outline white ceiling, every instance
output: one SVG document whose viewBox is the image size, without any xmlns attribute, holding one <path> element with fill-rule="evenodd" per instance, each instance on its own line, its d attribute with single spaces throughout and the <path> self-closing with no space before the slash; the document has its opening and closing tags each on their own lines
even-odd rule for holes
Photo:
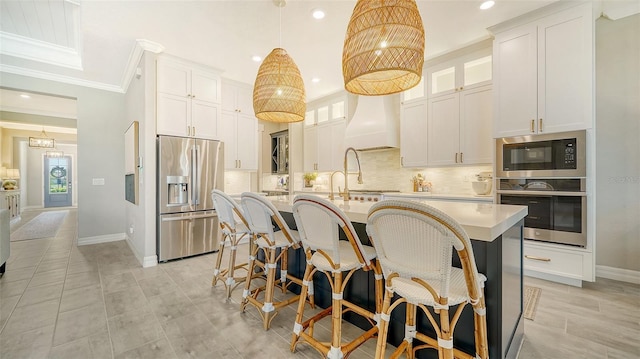
<svg viewBox="0 0 640 359">
<path fill-rule="evenodd" d="M 325 1 L 289 0 L 281 10 L 282 22 L 281 44 L 279 38 L 279 8 L 274 5 L 272 0 L 198 1 L 86 1 L 79 3 L 79 14 L 74 10 L 78 3 L 59 0 L 1 0 L 0 30 L 2 37 L 0 67 L 2 71 L 32 75 L 120 91 L 126 82 L 125 71 L 137 39 L 145 39 L 163 45 L 167 53 L 223 70 L 224 77 L 252 84 L 260 64 L 250 60 L 253 55 L 265 56 L 275 47 L 282 46 L 288 51 L 300 69 L 304 79 L 308 101 L 343 89 L 341 59 L 345 31 L 356 0 Z M 496 5 L 490 10 L 479 10 L 480 0 L 468 0 L 422 1 L 418 2 L 426 33 L 425 59 L 429 59 L 489 37 L 486 28 L 553 2 L 546 0 L 496 0 Z M 16 35 L 35 39 L 71 53 L 81 53 L 81 68 L 75 68 L 67 63 L 63 65 L 46 63 L 34 56 L 28 57 L 6 52 L 8 38 L 14 39 Z M 324 9 L 327 15 L 322 21 L 311 18 L 312 9 Z M 312 77 L 320 77 L 320 82 L 312 84 Z M 59 25 L 60 18 L 64 19 L 66 26 Z"/>
</svg>

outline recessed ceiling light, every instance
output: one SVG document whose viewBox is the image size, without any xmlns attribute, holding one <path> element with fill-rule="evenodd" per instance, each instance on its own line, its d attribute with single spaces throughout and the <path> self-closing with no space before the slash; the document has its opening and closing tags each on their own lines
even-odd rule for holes
<svg viewBox="0 0 640 359">
<path fill-rule="evenodd" d="M 263 59 L 259 56 L 257 55 L 253 55 L 255 56 L 252 56 L 252 60 L 256 62 L 259 62 Z"/>
<path fill-rule="evenodd" d="M 316 83 L 320 82 L 320 78 L 315 77 L 310 80 L 314 83 Z"/>
<path fill-rule="evenodd" d="M 30 97 L 30 95 L 25 94 L 21 94 L 20 97 L 22 98 L 29 99 Z"/>
<path fill-rule="evenodd" d="M 480 5 L 480 9 L 485 10 L 490 8 L 494 6 L 495 2 L 496 1 L 490 0 L 484 2 Z"/>
<path fill-rule="evenodd" d="M 325 13 L 323 10 L 319 9 L 314 9 L 312 12 L 312 14 L 313 18 L 318 19 L 322 19 L 325 17 Z"/>
</svg>

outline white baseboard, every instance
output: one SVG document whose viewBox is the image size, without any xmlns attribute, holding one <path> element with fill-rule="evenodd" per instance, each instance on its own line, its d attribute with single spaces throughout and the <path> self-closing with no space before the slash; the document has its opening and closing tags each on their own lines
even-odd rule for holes
<svg viewBox="0 0 640 359">
<path fill-rule="evenodd" d="M 596 265 L 596 276 L 598 277 L 621 281 L 636 284 L 640 284 L 640 271 L 635 271 L 631 270 L 600 265 Z"/>
<path fill-rule="evenodd" d="M 144 256 L 137 251 L 137 250 L 131 241 L 130 237 L 129 236 L 125 234 L 126 238 L 126 243 L 127 243 L 134 254 L 136 258 L 142 266 L 144 268 L 156 266 L 158 264 L 157 257 L 156 255 L 148 256 Z"/>
<path fill-rule="evenodd" d="M 126 239 L 125 233 L 117 233 L 113 234 L 105 235 L 98 236 L 79 238 L 78 237 L 77 246 L 95 244 L 112 242 Z"/>
</svg>

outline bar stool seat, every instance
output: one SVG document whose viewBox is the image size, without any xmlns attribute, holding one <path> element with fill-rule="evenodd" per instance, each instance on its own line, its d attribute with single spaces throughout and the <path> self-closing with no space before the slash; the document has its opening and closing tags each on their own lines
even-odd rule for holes
<svg viewBox="0 0 640 359">
<path fill-rule="evenodd" d="M 301 294 L 292 336 L 291 347 L 292 353 L 300 342 L 305 342 L 321 353 L 325 358 L 338 359 L 349 356 L 352 352 L 369 339 L 374 338 L 378 332 L 377 324 L 382 303 L 382 274 L 379 264 L 371 261 L 376 258 L 375 248 L 362 244 L 351 223 L 342 210 L 327 200 L 311 195 L 298 195 L 294 200 L 292 211 L 300 234 L 307 261 Z M 360 269 L 374 272 L 375 282 L 375 313 L 354 303 L 343 297 L 346 288 L 354 273 Z M 304 312 L 304 299 L 307 294 L 313 298 L 313 277 L 316 272 L 323 273 L 329 282 L 331 289 L 331 306 L 303 322 Z M 342 315 L 347 312 L 352 312 L 362 317 L 371 324 L 372 327 L 348 342 L 343 342 L 342 333 Z M 331 342 L 325 342 L 314 335 L 314 326 L 326 316 L 331 316 Z M 340 228 L 348 240 L 340 240 Z"/>
<path fill-rule="evenodd" d="M 218 219 L 222 234 L 216 261 L 213 273 L 212 286 L 215 286 L 219 282 L 223 283 L 225 287 L 227 300 L 231 296 L 231 292 L 240 284 L 246 280 L 246 275 L 236 276 L 235 271 L 239 269 L 247 269 L 248 262 L 236 264 L 237 250 L 239 243 L 243 240 L 250 240 L 251 236 L 251 232 L 245 219 L 243 211 L 236 201 L 222 191 L 214 189 L 211 194 L 215 209 L 218 215 Z M 228 246 L 230 251 L 228 264 L 225 269 L 222 266 L 222 260 Z"/>
<path fill-rule="evenodd" d="M 470 239 L 462 227 L 450 216 L 430 206 L 411 201 L 386 200 L 374 204 L 368 212 L 367 232 L 376 250 L 385 278 L 385 292 L 375 359 L 384 358 L 391 312 L 402 303 L 406 303 L 405 338 L 390 357 L 395 358 L 405 352 L 408 358 L 414 358 L 416 351 L 425 348 L 435 348 L 440 359 L 488 359 L 486 312 L 483 289 L 487 277 L 478 273 Z M 473 307 L 474 316 L 475 356 L 453 347 L 454 331 L 459 318 L 467 304 Z M 421 309 L 433 328 L 437 339 L 417 330 L 416 325 L 417 308 Z M 463 268 L 452 267 L 454 248 Z M 451 318 L 449 308 L 458 305 Z M 414 346 L 414 338 L 425 344 Z M 400 296 L 391 304 L 394 295 Z M 432 307 L 432 313 L 427 307 Z"/>
</svg>

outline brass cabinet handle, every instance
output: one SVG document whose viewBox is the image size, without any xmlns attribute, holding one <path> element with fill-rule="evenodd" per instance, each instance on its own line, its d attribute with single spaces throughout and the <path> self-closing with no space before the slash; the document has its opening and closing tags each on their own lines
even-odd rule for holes
<svg viewBox="0 0 640 359">
<path fill-rule="evenodd" d="M 538 126 L 539 132 L 543 132 L 543 120 L 544 119 L 540 118 L 538 124 Z"/>
<path fill-rule="evenodd" d="M 455 153 L 455 163 L 458 163 L 458 153 Z"/>
<path fill-rule="evenodd" d="M 197 135 L 196 134 L 196 128 L 194 125 L 192 128 L 193 136 Z"/>
<path fill-rule="evenodd" d="M 242 160 L 238 160 L 239 164 L 239 168 L 242 168 L 241 161 Z"/>
<path fill-rule="evenodd" d="M 463 163 L 463 154 L 461 151 L 460 156 L 460 163 Z"/>
<path fill-rule="evenodd" d="M 187 126 L 187 134 L 190 135 L 191 135 L 191 126 Z"/>
<path fill-rule="evenodd" d="M 530 130 L 532 133 L 535 132 L 535 128 L 534 125 L 535 119 L 532 119 L 531 121 Z"/>
<path fill-rule="evenodd" d="M 550 258 L 538 257 L 537 256 L 525 255 L 524 257 L 528 259 L 539 261 L 548 262 L 552 261 L 551 260 Z"/>
<path fill-rule="evenodd" d="M 404 164 L 403 162 L 403 158 L 401 155 L 401 166 L 405 165 Z"/>
</svg>

